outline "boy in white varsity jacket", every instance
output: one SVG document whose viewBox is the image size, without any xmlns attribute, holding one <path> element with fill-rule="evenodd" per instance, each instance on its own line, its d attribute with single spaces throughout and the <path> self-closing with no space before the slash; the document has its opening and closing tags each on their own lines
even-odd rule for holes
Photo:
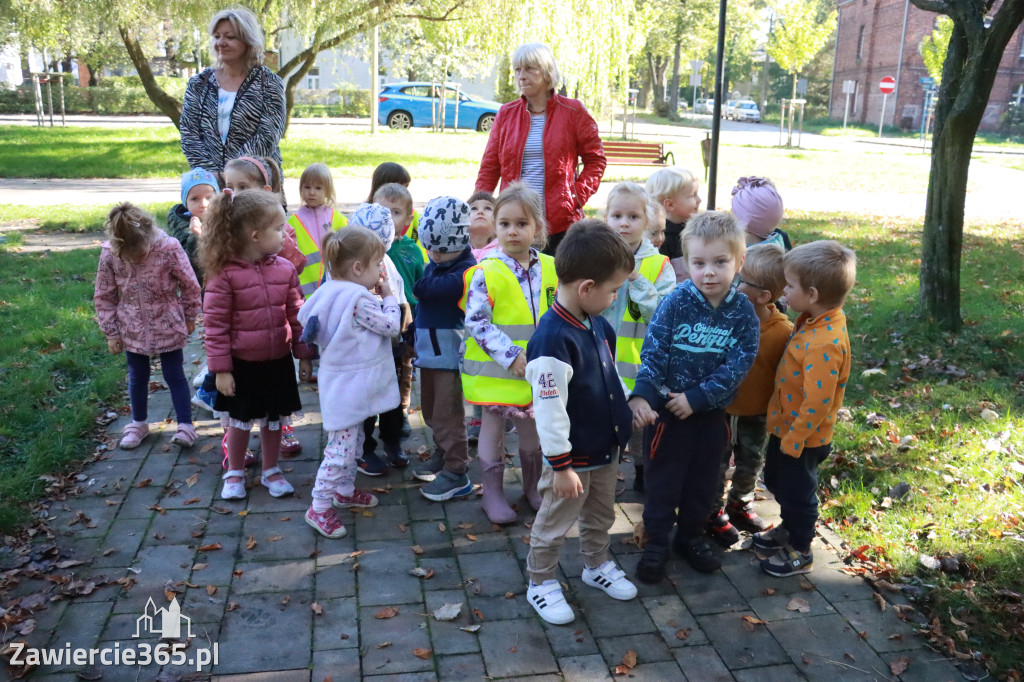
<svg viewBox="0 0 1024 682">
<path fill-rule="evenodd" d="M 621 601 L 634 598 L 638 591 L 609 557 L 609 530 L 614 520 L 614 500 L 619 457 L 631 434 L 631 412 L 614 362 L 615 335 L 610 324 L 599 314 L 615 301 L 616 293 L 634 268 L 634 256 L 625 243 L 606 223 L 598 220 L 583 220 L 571 226 L 556 252 L 555 263 L 559 284 L 556 301 L 542 317 L 527 347 L 526 379 L 532 386 L 534 412 L 545 463 L 538 487 L 542 502 L 533 525 L 527 567 L 530 577 L 527 599 L 543 620 L 555 624 L 569 623 L 575 618 L 555 576 L 562 546 L 569 530 L 578 521 L 584 565 L 582 581 Z"/>
</svg>

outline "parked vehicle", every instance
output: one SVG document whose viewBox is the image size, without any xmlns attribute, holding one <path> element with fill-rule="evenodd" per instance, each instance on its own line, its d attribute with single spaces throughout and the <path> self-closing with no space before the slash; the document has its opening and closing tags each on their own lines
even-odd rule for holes
<svg viewBox="0 0 1024 682">
<path fill-rule="evenodd" d="M 737 102 L 735 106 L 730 109 L 730 118 L 739 121 L 747 121 L 760 122 L 761 118 L 760 110 L 755 102 L 747 100 Z"/>
<path fill-rule="evenodd" d="M 721 114 L 722 118 L 728 119 L 731 118 L 733 110 L 738 100 L 728 100 L 722 104 Z"/>
<path fill-rule="evenodd" d="M 701 114 L 712 114 L 713 112 L 714 100 L 709 98 L 698 98 L 695 103 L 694 108 L 694 113 Z"/>
<path fill-rule="evenodd" d="M 379 97 L 378 122 L 393 129 L 407 129 L 411 127 L 430 127 L 440 115 L 440 85 L 426 82 L 402 82 L 383 85 Z M 473 129 L 488 132 L 501 105 L 496 102 L 480 99 L 458 91 L 449 83 L 445 88 L 445 127 L 455 127 L 456 108 L 458 112 L 458 128 Z"/>
</svg>

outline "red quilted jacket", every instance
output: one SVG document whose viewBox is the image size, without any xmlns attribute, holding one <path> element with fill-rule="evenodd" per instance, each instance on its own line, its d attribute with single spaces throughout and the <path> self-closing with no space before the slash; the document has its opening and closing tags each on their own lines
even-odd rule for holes
<svg viewBox="0 0 1024 682">
<path fill-rule="evenodd" d="M 248 361 L 265 361 L 279 358 L 291 352 L 298 358 L 312 357 L 311 349 L 299 341 L 302 329 L 296 317 L 304 299 L 295 268 L 287 259 L 272 255 L 254 263 L 240 259 L 230 259 L 220 272 L 207 280 L 203 305 L 207 361 L 211 373 L 233 372 L 232 356 Z"/>
<path fill-rule="evenodd" d="M 584 217 L 582 208 L 598 188 L 607 164 L 596 123 L 581 102 L 554 94 L 548 101 L 543 140 L 545 175 L 545 211 L 550 235 L 566 231 L 572 223 Z M 522 158 L 530 126 L 530 118 L 525 97 L 502 105 L 495 118 L 484 153 L 476 182 L 476 190 L 493 192 L 500 178 L 502 190 L 512 182 L 520 179 Z M 583 170 L 577 175 L 577 160 L 582 160 Z"/>
</svg>

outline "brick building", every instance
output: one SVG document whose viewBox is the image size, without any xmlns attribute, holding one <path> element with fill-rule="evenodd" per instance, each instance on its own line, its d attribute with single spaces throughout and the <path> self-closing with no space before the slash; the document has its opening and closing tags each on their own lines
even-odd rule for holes
<svg viewBox="0 0 1024 682">
<path fill-rule="evenodd" d="M 907 0 L 838 0 L 838 24 L 829 114 L 832 119 L 843 119 L 846 101 L 842 83 L 847 80 L 856 81 L 856 89 L 849 102 L 849 121 L 865 124 L 878 124 L 883 100 L 878 83 L 886 76 L 896 78 L 896 90 L 885 102 L 885 123 L 912 129 L 920 129 L 925 90 L 919 79 L 929 76 L 919 51 L 921 40 L 932 32 L 939 15 L 919 9 Z M 998 128 L 1000 116 L 1012 100 L 1024 104 L 1024 29 L 1018 29 L 1006 47 L 980 129 L 991 130 Z"/>
</svg>

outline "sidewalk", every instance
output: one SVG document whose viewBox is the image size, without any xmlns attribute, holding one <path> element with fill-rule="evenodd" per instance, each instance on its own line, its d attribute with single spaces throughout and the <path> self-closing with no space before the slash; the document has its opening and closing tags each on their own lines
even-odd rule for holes
<svg viewBox="0 0 1024 682">
<path fill-rule="evenodd" d="M 423 499 L 408 470 L 374 480 L 359 476 L 358 485 L 376 490 L 381 506 L 358 514 L 342 512 L 350 534 L 341 540 L 322 539 L 302 522 L 324 439 L 315 389 L 304 384 L 300 390 L 307 413 L 295 430 L 305 449 L 281 464 L 298 491 L 294 497 L 273 500 L 256 482 L 247 501 L 220 501 L 220 432 L 213 421 L 198 422 L 203 437 L 188 451 L 168 444 L 174 429 L 169 395 L 165 388 L 150 395 L 150 415 L 156 430 L 136 451 L 116 450 L 116 437 L 126 418 L 109 425 L 110 456 L 88 466 L 79 478 L 81 494 L 51 504 L 48 516 L 61 557 L 86 562 L 59 573 L 96 586 L 88 595 L 49 602 L 51 596 L 67 588 L 49 580 L 25 578 L 2 602 L 10 610 L 13 595 L 46 605 L 34 615 L 38 625 L 26 638 L 32 647 L 118 646 L 123 650 L 157 642 L 155 637 L 132 638 L 149 598 L 162 608 L 176 595 L 196 637 L 188 651 L 217 643 L 219 663 L 187 678 L 187 667 L 48 666 L 36 670 L 33 681 L 68 682 L 78 679 L 149 680 L 215 679 L 228 681 L 417 680 L 519 679 L 609 681 L 629 650 L 636 653 L 629 680 L 906 680 L 937 682 L 963 679 L 954 666 L 926 645 L 892 608 L 880 609 L 879 597 L 866 582 L 843 573 L 840 558 L 816 541 L 816 572 L 787 580 L 762 575 L 748 550 L 725 551 L 723 571 L 699 575 L 679 560 L 669 562 L 669 580 L 654 586 L 639 585 L 639 598 L 619 603 L 582 584 L 578 539 L 569 539 L 560 574 L 578 618 L 562 628 L 542 623 L 526 602 L 524 568 L 531 516 L 521 511 L 517 526 L 492 528 L 475 497 L 439 505 Z M 630 490 L 632 465 L 621 465 L 626 491 L 619 498 L 611 548 L 621 567 L 632 575 L 639 555 L 631 532 L 642 511 L 642 499 Z M 524 509 L 517 467 L 508 467 L 506 494 Z M 445 603 L 463 605 L 456 620 L 441 623 L 431 614 Z M 415 436 L 404 444 L 414 453 L 427 437 L 416 412 L 412 416 Z M 197 363 L 201 347 L 194 339 L 184 355 Z M 761 502 L 770 519 L 775 504 Z M 427 571 L 424 578 L 409 573 L 415 567 Z M 475 461 L 469 475 L 479 480 Z"/>
</svg>

